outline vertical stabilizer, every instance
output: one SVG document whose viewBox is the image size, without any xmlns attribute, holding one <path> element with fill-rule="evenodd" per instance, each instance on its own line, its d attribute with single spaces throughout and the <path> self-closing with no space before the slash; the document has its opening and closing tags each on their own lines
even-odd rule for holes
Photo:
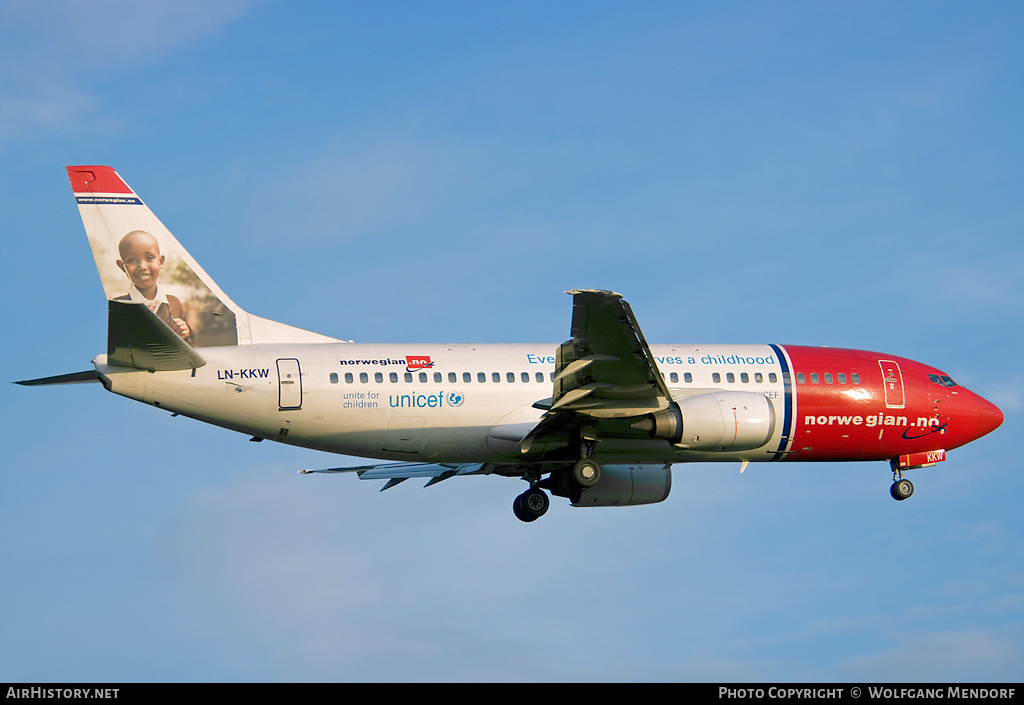
<svg viewBox="0 0 1024 705">
<path fill-rule="evenodd" d="M 192 347 L 278 342 L 322 342 L 334 339 L 250 315 L 228 297 L 110 166 L 68 166 L 67 170 L 107 299 L 111 301 L 131 301 L 145 304 Z"/>
</svg>

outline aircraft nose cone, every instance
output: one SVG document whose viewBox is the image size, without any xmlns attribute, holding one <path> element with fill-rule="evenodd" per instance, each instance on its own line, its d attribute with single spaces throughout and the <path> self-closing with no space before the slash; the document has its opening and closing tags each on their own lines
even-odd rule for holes
<svg viewBox="0 0 1024 705">
<path fill-rule="evenodd" d="M 998 407 L 984 399 L 979 397 L 978 412 L 978 433 L 979 437 L 987 434 L 991 432 L 1001 425 L 1004 419 L 1003 413 Z"/>
</svg>

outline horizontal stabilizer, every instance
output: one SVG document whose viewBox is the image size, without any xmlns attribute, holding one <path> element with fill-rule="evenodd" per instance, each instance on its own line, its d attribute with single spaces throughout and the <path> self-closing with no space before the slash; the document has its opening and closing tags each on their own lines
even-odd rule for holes
<svg viewBox="0 0 1024 705">
<path fill-rule="evenodd" d="M 206 361 L 178 334 L 144 304 L 128 301 L 109 300 L 108 305 L 108 343 L 107 362 L 111 365 L 154 371 L 194 369 L 205 365 Z"/>
<path fill-rule="evenodd" d="M 36 386 L 79 383 L 92 382 L 100 381 L 98 373 L 94 370 L 84 371 L 29 380 L 16 381 L 16 384 L 27 386 Z"/>
</svg>

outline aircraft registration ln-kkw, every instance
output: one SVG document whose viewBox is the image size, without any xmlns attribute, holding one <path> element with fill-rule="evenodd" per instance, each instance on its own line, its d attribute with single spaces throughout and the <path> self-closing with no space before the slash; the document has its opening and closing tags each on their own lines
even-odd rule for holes
<svg viewBox="0 0 1024 705">
<path fill-rule="evenodd" d="M 944 461 L 947 453 L 996 429 L 1003 421 L 1001 410 L 934 367 L 896 356 L 856 350 L 780 345 L 648 345 L 629 305 L 617 292 L 574 289 L 570 339 L 560 345 L 354 344 L 250 315 L 230 300 L 110 166 L 75 166 L 67 170 L 108 300 L 108 345 L 89 371 L 19 382 L 28 385 L 99 381 L 109 391 L 179 414 L 265 439 L 341 454 L 393 461 L 388 463 L 300 472 L 354 472 L 362 479 L 387 480 L 384 490 L 412 477 L 428 479 L 427 486 L 455 476 L 490 474 L 526 479 L 530 487 L 513 501 L 514 514 L 523 521 L 534 521 L 549 508 L 548 492 L 581 507 L 655 504 L 669 496 L 672 464 L 697 461 L 756 462 L 831 461 L 888 461 L 893 474 L 892 497 L 903 501 L 914 491 L 902 472 Z"/>
</svg>

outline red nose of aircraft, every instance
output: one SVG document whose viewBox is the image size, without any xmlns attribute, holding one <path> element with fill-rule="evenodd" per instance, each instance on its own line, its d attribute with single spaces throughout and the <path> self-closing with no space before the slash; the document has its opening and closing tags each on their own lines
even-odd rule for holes
<svg viewBox="0 0 1024 705">
<path fill-rule="evenodd" d="M 1004 419 L 1003 414 L 999 408 L 990 402 L 977 395 L 978 433 L 978 438 L 991 432 L 1001 425 Z"/>
</svg>

